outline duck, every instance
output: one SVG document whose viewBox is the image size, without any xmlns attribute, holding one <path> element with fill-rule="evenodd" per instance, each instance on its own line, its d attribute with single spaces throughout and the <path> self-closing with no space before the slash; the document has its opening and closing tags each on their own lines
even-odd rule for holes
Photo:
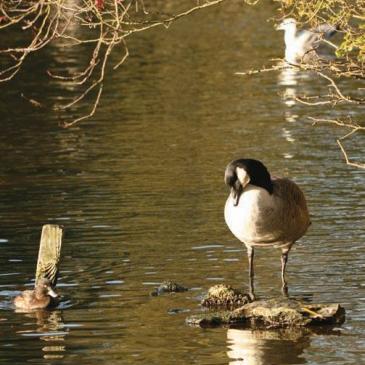
<svg viewBox="0 0 365 365">
<path fill-rule="evenodd" d="M 226 224 L 235 237 L 243 243 L 247 249 L 249 272 L 249 294 L 253 300 L 255 299 L 254 286 L 254 268 L 253 263 L 255 247 L 273 247 L 281 249 L 281 269 L 282 291 L 287 296 L 288 288 L 285 275 L 289 252 L 294 243 L 305 234 L 311 222 L 305 196 L 303 192 L 296 183 L 287 178 L 272 177 L 266 167 L 261 161 L 253 159 L 236 159 L 227 165 L 224 178 L 225 184 L 231 189 L 225 204 L 224 215 Z"/>
<path fill-rule="evenodd" d="M 37 283 L 34 290 L 27 290 L 23 291 L 20 295 L 16 296 L 14 300 L 14 304 L 16 308 L 24 310 L 45 309 L 53 304 L 53 298 L 57 298 L 58 294 L 53 290 L 50 280 L 46 278 L 40 278 Z"/>
<path fill-rule="evenodd" d="M 319 59 L 319 55 L 317 51 L 319 46 L 323 43 L 323 39 L 327 40 L 337 32 L 338 28 L 339 27 L 327 24 L 322 24 L 309 30 L 304 29 L 297 32 L 297 21 L 293 18 L 285 18 L 276 28 L 276 30 L 284 30 L 285 54 L 285 61 L 291 64 L 297 65 L 301 63 L 308 63 Z"/>
</svg>

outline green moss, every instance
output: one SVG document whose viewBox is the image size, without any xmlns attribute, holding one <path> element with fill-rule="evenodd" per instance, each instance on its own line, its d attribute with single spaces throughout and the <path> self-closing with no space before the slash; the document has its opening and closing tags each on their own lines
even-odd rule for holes
<svg viewBox="0 0 365 365">
<path fill-rule="evenodd" d="M 235 289 L 228 285 L 223 284 L 219 284 L 211 287 L 208 291 L 207 295 L 202 299 L 201 305 L 208 308 L 227 308 L 231 309 L 239 307 L 251 301 L 250 300 L 249 296 L 241 291 Z"/>
</svg>

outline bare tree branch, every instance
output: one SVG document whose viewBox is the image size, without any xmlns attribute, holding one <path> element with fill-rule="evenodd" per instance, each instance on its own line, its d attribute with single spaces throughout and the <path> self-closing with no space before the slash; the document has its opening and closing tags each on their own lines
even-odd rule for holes
<svg viewBox="0 0 365 365">
<path fill-rule="evenodd" d="M 94 115 L 101 98 L 103 89 L 103 82 L 108 69 L 109 58 L 112 53 L 122 50 L 121 58 L 113 65 L 114 70 L 118 68 L 125 62 L 129 55 L 126 39 L 135 33 L 142 32 L 158 26 L 168 27 L 175 21 L 202 9 L 220 4 L 228 0 L 208 0 L 200 4 L 198 0 L 196 5 L 174 15 L 162 15 L 150 14 L 146 8 L 143 0 L 81 0 L 77 1 L 63 0 L 0 0 L 0 31 L 6 29 L 24 34 L 22 45 L 10 40 L 0 50 L 0 83 L 8 82 L 15 77 L 22 68 L 30 54 L 38 52 L 51 43 L 59 44 L 69 48 L 89 49 L 88 45 L 94 47 L 90 55 L 89 61 L 83 69 L 73 70 L 65 74 L 60 74 L 48 68 L 47 73 L 53 79 L 71 86 L 73 90 L 78 90 L 78 94 L 71 99 L 66 105 L 54 105 L 52 109 L 60 111 L 76 107 L 96 92 L 95 98 L 90 113 L 63 124 L 66 128 Z"/>
<path fill-rule="evenodd" d="M 312 121 L 314 125 L 318 123 L 326 123 L 334 125 L 348 129 L 351 131 L 336 139 L 337 143 L 338 144 L 345 159 L 347 165 L 360 168 L 365 169 L 365 163 L 359 163 L 351 161 L 345 148 L 341 142 L 354 134 L 359 131 L 365 131 L 365 127 L 359 125 L 353 122 L 351 118 L 346 122 L 342 120 L 317 118 L 307 117 Z"/>
</svg>

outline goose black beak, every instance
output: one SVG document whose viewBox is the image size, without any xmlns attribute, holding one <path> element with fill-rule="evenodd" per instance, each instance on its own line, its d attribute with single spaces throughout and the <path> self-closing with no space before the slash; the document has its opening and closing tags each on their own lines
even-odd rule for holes
<svg viewBox="0 0 365 365">
<path fill-rule="evenodd" d="M 238 179 L 235 169 L 235 167 L 231 164 L 229 164 L 226 168 L 225 172 L 224 181 L 227 186 L 232 187 L 236 184 L 235 183 Z"/>
<path fill-rule="evenodd" d="M 225 174 L 225 179 L 224 177 L 225 184 L 231 188 L 231 193 L 234 199 L 235 199 L 235 204 L 233 205 L 237 206 L 239 201 L 240 196 L 243 190 L 243 188 L 239 180 L 238 179 L 235 166 L 231 164 L 229 164 L 226 169 Z"/>
</svg>

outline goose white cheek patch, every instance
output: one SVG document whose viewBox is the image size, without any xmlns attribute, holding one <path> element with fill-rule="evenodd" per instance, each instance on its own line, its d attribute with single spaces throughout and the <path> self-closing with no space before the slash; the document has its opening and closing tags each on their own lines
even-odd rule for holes
<svg viewBox="0 0 365 365">
<path fill-rule="evenodd" d="M 250 178 L 246 171 L 242 168 L 238 167 L 236 168 L 236 172 L 238 179 L 240 182 L 243 188 L 250 182 Z"/>
</svg>

